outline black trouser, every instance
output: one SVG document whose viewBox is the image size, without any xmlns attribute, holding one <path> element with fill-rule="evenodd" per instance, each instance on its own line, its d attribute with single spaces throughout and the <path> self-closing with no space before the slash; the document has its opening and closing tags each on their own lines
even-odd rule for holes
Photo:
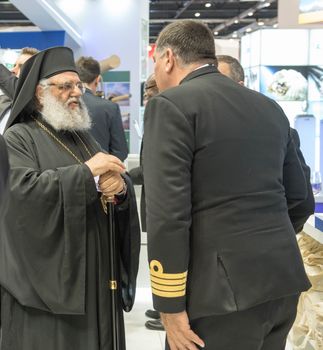
<svg viewBox="0 0 323 350">
<path fill-rule="evenodd" d="M 279 299 L 262 304 L 244 311 L 236 312 L 224 315 L 207 317 L 193 320 L 191 322 L 191 327 L 205 343 L 205 348 L 202 350 L 285 350 L 287 336 L 296 316 L 299 295 Z M 170 349 L 166 341 L 166 350 Z"/>
</svg>

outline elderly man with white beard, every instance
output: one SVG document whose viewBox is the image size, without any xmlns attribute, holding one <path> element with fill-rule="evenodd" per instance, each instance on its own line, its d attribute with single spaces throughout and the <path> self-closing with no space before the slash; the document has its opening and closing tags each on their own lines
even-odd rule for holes
<svg viewBox="0 0 323 350">
<path fill-rule="evenodd" d="M 114 197 L 117 241 L 118 272 L 118 286 L 122 286 L 117 299 L 118 316 L 117 322 L 121 340 L 120 349 L 125 349 L 122 307 L 127 311 L 131 309 L 134 299 L 136 277 L 138 266 L 140 232 L 133 189 L 122 162 L 117 158 L 102 152 L 99 146 L 88 132 L 91 122 L 81 97 L 83 88 L 75 67 L 72 51 L 65 47 L 56 47 L 41 52 L 26 62 L 22 69 L 18 82 L 12 110 L 5 134 L 10 164 L 10 192 L 4 208 L 4 219 L 0 227 L 0 267 L 2 336 L 0 350 L 71 350 L 112 350 L 111 291 L 108 284 L 110 261 L 107 231 L 107 217 L 104 211 L 106 197 Z"/>
</svg>

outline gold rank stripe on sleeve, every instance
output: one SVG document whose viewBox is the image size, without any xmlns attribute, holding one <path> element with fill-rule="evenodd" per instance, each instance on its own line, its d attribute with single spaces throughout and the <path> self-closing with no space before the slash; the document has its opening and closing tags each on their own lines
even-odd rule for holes
<svg viewBox="0 0 323 350">
<path fill-rule="evenodd" d="M 150 270 L 152 291 L 154 295 L 170 298 L 185 296 L 186 292 L 187 271 L 180 273 L 164 273 L 162 264 L 156 260 L 152 260 L 150 263 Z"/>
</svg>

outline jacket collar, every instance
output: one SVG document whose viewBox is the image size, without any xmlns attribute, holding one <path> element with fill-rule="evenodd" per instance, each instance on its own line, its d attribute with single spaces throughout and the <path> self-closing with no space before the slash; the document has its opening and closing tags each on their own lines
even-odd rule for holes
<svg viewBox="0 0 323 350">
<path fill-rule="evenodd" d="M 218 69 L 214 66 L 212 65 L 208 65 L 210 66 L 203 67 L 193 71 L 188 74 L 180 83 L 181 84 L 186 81 L 188 81 L 197 77 L 208 74 L 213 73 L 219 73 Z"/>
<path fill-rule="evenodd" d="M 93 94 L 92 90 L 87 87 L 85 87 L 85 92 L 83 93 L 88 93 Z"/>
</svg>

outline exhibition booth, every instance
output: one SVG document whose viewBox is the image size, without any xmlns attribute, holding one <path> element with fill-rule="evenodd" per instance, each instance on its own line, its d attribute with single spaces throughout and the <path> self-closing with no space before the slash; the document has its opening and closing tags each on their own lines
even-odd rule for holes
<svg viewBox="0 0 323 350">
<path fill-rule="evenodd" d="M 317 305 L 322 302 L 323 284 L 317 276 L 323 277 L 321 269 L 323 257 L 319 250 L 323 243 L 323 194 L 322 187 L 323 165 L 323 29 L 260 29 L 241 37 L 240 46 L 238 40 L 231 40 L 230 52 L 225 52 L 226 45 L 221 45 L 221 40 L 216 40 L 216 45 L 221 48 L 221 54 L 231 54 L 236 51 L 245 72 L 245 84 L 248 88 L 258 91 L 275 100 L 281 106 L 289 120 L 291 126 L 297 130 L 300 137 L 301 149 L 307 163 L 311 169 L 311 181 L 316 204 L 315 213 L 305 225 L 304 233 L 312 238 L 310 244 L 313 250 L 309 252 L 305 235 L 301 236 L 300 243 L 307 271 L 315 288 L 315 295 L 303 300 L 303 319 L 298 321 L 301 326 L 307 328 L 306 332 L 317 332 L 321 326 L 318 322 L 323 315 Z M 21 47 L 29 46 L 41 49 L 53 46 L 72 45 L 76 58 L 81 55 L 90 55 L 99 60 L 116 53 L 121 59 L 121 65 L 116 69 L 104 73 L 100 89 L 104 97 L 127 96 L 118 101 L 121 111 L 124 128 L 130 151 L 128 162 L 128 169 L 137 166 L 139 162 L 139 153 L 143 130 L 142 84 L 152 70 L 152 60 L 148 55 L 148 1 L 140 1 L 140 7 L 135 6 L 123 11 L 123 17 L 118 13 L 112 13 L 108 21 L 99 13 L 103 12 L 101 1 L 92 4 L 91 11 L 85 7 L 73 13 L 57 1 L 55 11 L 59 14 L 64 13 L 64 18 L 71 22 L 73 30 L 62 22 L 56 26 L 56 30 L 46 30 L 19 32 L 0 32 L 0 63 L 4 63 L 9 69 L 13 67 Z M 299 344 L 302 336 L 294 333 L 292 339 L 296 349 L 302 349 Z M 35 5 L 39 9 L 33 15 L 40 18 L 44 10 L 39 8 L 39 2 L 32 0 L 29 6 Z M 145 275 L 143 286 L 146 297 L 149 286 Z M 315 321 L 309 319 L 309 312 L 319 316 Z M 78 36 L 73 31 L 81 33 L 82 41 L 78 41 Z M 120 32 L 121 28 L 126 28 L 127 32 Z M 146 243 L 146 238 L 144 234 L 142 243 Z M 313 254 L 318 257 L 313 263 Z M 117 23 L 122 17 L 122 24 Z M 75 24 L 79 18 L 77 29 Z"/>
</svg>

